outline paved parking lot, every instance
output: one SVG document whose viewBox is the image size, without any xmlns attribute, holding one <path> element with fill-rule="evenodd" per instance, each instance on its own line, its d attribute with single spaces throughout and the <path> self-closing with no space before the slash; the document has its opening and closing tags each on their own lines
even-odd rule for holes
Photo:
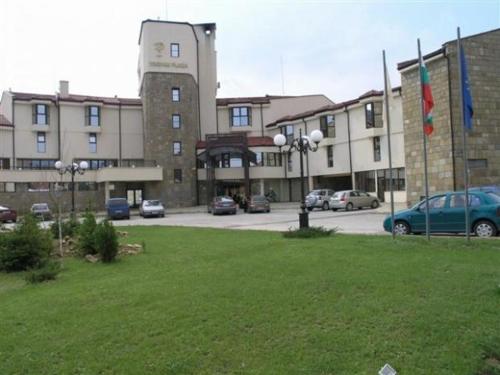
<svg viewBox="0 0 500 375">
<path fill-rule="evenodd" d="M 285 231 L 290 228 L 298 228 L 298 209 L 289 207 L 273 208 L 271 213 L 259 213 L 249 214 L 240 209 L 236 215 L 220 215 L 214 216 L 205 212 L 181 212 L 169 213 L 167 208 L 166 218 L 152 218 L 144 219 L 138 216 L 132 216 L 130 220 L 117 220 L 112 223 L 117 226 L 142 225 L 187 226 L 196 227 L 206 227 L 236 229 L 271 230 L 276 231 Z M 315 211 L 309 213 L 310 226 L 322 226 L 326 228 L 338 228 L 340 232 L 351 233 L 383 234 L 382 222 L 387 214 L 384 210 L 379 209 L 375 210 L 358 210 L 349 212 L 341 211 Z"/>
</svg>

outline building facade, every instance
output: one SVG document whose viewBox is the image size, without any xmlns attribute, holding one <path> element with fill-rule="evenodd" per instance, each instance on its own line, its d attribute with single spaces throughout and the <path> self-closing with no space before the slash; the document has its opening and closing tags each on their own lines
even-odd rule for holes
<svg viewBox="0 0 500 375">
<path fill-rule="evenodd" d="M 57 95 L 36 94 L 5 91 L 0 102 L 0 203 L 25 212 L 35 202 L 62 202 L 66 211 L 71 189 L 76 191 L 77 210 L 89 206 L 101 210 L 109 197 L 126 197 L 131 206 L 137 206 L 144 199 L 160 199 L 169 207 L 205 204 L 215 195 L 241 195 L 274 193 L 279 201 L 300 201 L 299 154 L 284 152 L 273 144 L 273 137 L 280 132 L 290 141 L 317 128 L 323 132 L 324 138 L 316 152 L 309 152 L 305 158 L 305 175 L 309 188 L 360 189 L 376 194 L 383 201 L 389 201 L 388 131 L 382 118 L 383 92 L 373 90 L 347 102 L 335 103 L 323 95 L 216 98 L 218 85 L 216 71 L 215 24 L 198 24 L 146 20 L 142 23 L 139 38 L 139 98 L 129 99 L 70 94 L 69 82 L 61 81 Z M 475 127 L 469 159 L 476 169 L 472 174 L 474 184 L 496 183 L 498 175 L 498 97 L 500 90 L 498 67 L 490 61 L 499 58 L 500 44 L 498 30 L 464 40 L 475 102 Z M 460 188 L 460 153 L 457 145 L 460 137 L 456 91 L 454 43 L 446 43 L 443 48 L 427 57 L 436 102 L 434 118 L 436 131 L 432 138 L 430 152 L 431 192 Z M 415 201 L 422 193 L 421 129 L 418 114 L 418 86 L 415 60 L 399 64 L 403 87 L 393 90 L 394 101 L 390 110 L 393 184 L 396 202 Z M 66 164 L 86 160 L 91 168 L 82 175 L 77 175 L 75 185 L 71 187 L 69 175 L 59 175 L 53 166 L 58 159 Z"/>
<path fill-rule="evenodd" d="M 462 38 L 462 46 L 468 66 L 468 74 L 474 105 L 473 128 L 467 137 L 468 146 L 469 186 L 500 185 L 500 29 Z M 446 43 L 438 50 L 424 56 L 430 79 L 435 104 L 433 110 L 434 133 L 428 138 L 428 173 L 430 193 L 464 189 L 464 165 L 462 137 L 463 131 L 460 109 L 457 51 L 456 41 L 451 41 Z M 419 103 L 420 90 L 418 72 L 418 63 L 416 59 L 397 64 L 401 75 L 402 93 L 402 104 L 404 123 L 404 148 L 407 172 L 407 184 L 408 200 L 410 204 L 416 203 L 424 194 L 424 170 L 421 111 Z"/>
</svg>

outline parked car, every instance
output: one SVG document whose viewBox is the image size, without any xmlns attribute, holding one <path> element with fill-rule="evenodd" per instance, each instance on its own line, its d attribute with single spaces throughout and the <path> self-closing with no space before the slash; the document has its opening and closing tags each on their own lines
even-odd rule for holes
<svg viewBox="0 0 500 375">
<path fill-rule="evenodd" d="M 13 222 L 14 224 L 17 220 L 17 214 L 16 210 L 14 210 L 8 207 L 4 206 L 0 206 L 0 223 Z"/>
<path fill-rule="evenodd" d="M 164 217 L 165 215 L 165 210 L 163 204 L 158 200 L 144 200 L 141 204 L 139 210 L 139 212 L 140 216 L 145 217 L 143 218 L 156 216 L 157 217 Z"/>
<path fill-rule="evenodd" d="M 320 208 L 323 210 L 329 210 L 329 202 L 330 198 L 334 195 L 334 191 L 330 189 L 319 189 L 311 191 L 305 198 L 306 207 L 310 212 L 315 208 Z"/>
<path fill-rule="evenodd" d="M 37 204 L 33 204 L 31 208 L 31 212 L 34 216 L 43 220 L 51 220 L 52 218 L 52 214 L 49 207 L 47 203 L 35 203 Z"/>
<path fill-rule="evenodd" d="M 250 197 L 250 198 L 247 202 L 247 212 L 251 213 L 258 212 L 265 212 L 269 213 L 270 211 L 270 204 L 265 195 L 254 195 Z"/>
<path fill-rule="evenodd" d="M 430 232 L 435 233 L 465 233 L 465 196 L 464 192 L 449 192 L 430 197 L 428 201 L 429 205 L 429 210 Z M 469 195 L 469 212 L 471 232 L 480 237 L 489 237 L 497 235 L 500 226 L 500 196 L 492 192 L 472 191 Z M 403 235 L 412 233 L 419 234 L 426 232 L 426 206 L 425 199 L 411 208 L 397 212 L 395 215 L 394 229 L 396 234 Z M 388 216 L 384 221 L 383 226 L 386 231 L 391 232 L 392 228 L 391 216 Z"/>
<path fill-rule="evenodd" d="M 379 199 L 363 191 L 355 190 L 347 190 L 345 191 L 339 191 L 334 194 L 330 199 L 329 205 L 333 211 L 337 211 L 339 209 L 344 209 L 347 211 L 353 210 L 355 208 L 361 209 L 365 207 L 370 207 L 374 209 L 379 207 L 380 205 Z"/>
<path fill-rule="evenodd" d="M 213 198 L 208 208 L 208 213 L 212 213 L 213 215 L 225 213 L 236 214 L 237 210 L 237 206 L 235 202 L 231 197 L 225 196 L 218 196 Z"/>
<path fill-rule="evenodd" d="M 119 219 L 121 218 L 130 219 L 130 208 L 126 198 L 110 198 L 106 203 L 107 216 L 111 219 Z"/>
<path fill-rule="evenodd" d="M 500 196 L 500 186 L 492 185 L 488 186 L 474 187 L 469 188 L 469 191 L 473 192 L 474 191 L 479 191 L 492 192 Z"/>
</svg>

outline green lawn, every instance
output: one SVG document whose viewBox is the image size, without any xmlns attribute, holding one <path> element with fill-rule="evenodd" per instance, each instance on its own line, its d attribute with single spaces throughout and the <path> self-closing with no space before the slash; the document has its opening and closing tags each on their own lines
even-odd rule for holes
<svg viewBox="0 0 500 375">
<path fill-rule="evenodd" d="M 67 259 L 58 281 L 26 286 L 21 275 L 0 274 L 0 374 L 364 374 L 375 374 L 388 361 L 400 374 L 475 374 L 481 365 L 484 345 L 500 348 L 500 240 L 475 240 L 467 247 L 464 239 L 437 238 L 428 243 L 421 237 L 402 238 L 393 242 L 389 236 L 338 236 L 311 240 L 284 239 L 279 233 L 159 227 L 132 227 L 127 242 L 147 242 L 145 254 L 123 258 L 112 265 L 90 264 L 78 259 Z"/>
</svg>

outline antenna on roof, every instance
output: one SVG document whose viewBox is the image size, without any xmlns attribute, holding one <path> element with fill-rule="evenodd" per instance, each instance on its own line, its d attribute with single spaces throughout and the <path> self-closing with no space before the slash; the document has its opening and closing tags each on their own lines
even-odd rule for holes
<svg viewBox="0 0 500 375">
<path fill-rule="evenodd" d="M 282 95 L 284 95 L 285 91 L 284 74 L 284 70 L 283 57 L 284 56 L 280 55 L 280 62 L 281 72 L 282 90 Z"/>
</svg>

